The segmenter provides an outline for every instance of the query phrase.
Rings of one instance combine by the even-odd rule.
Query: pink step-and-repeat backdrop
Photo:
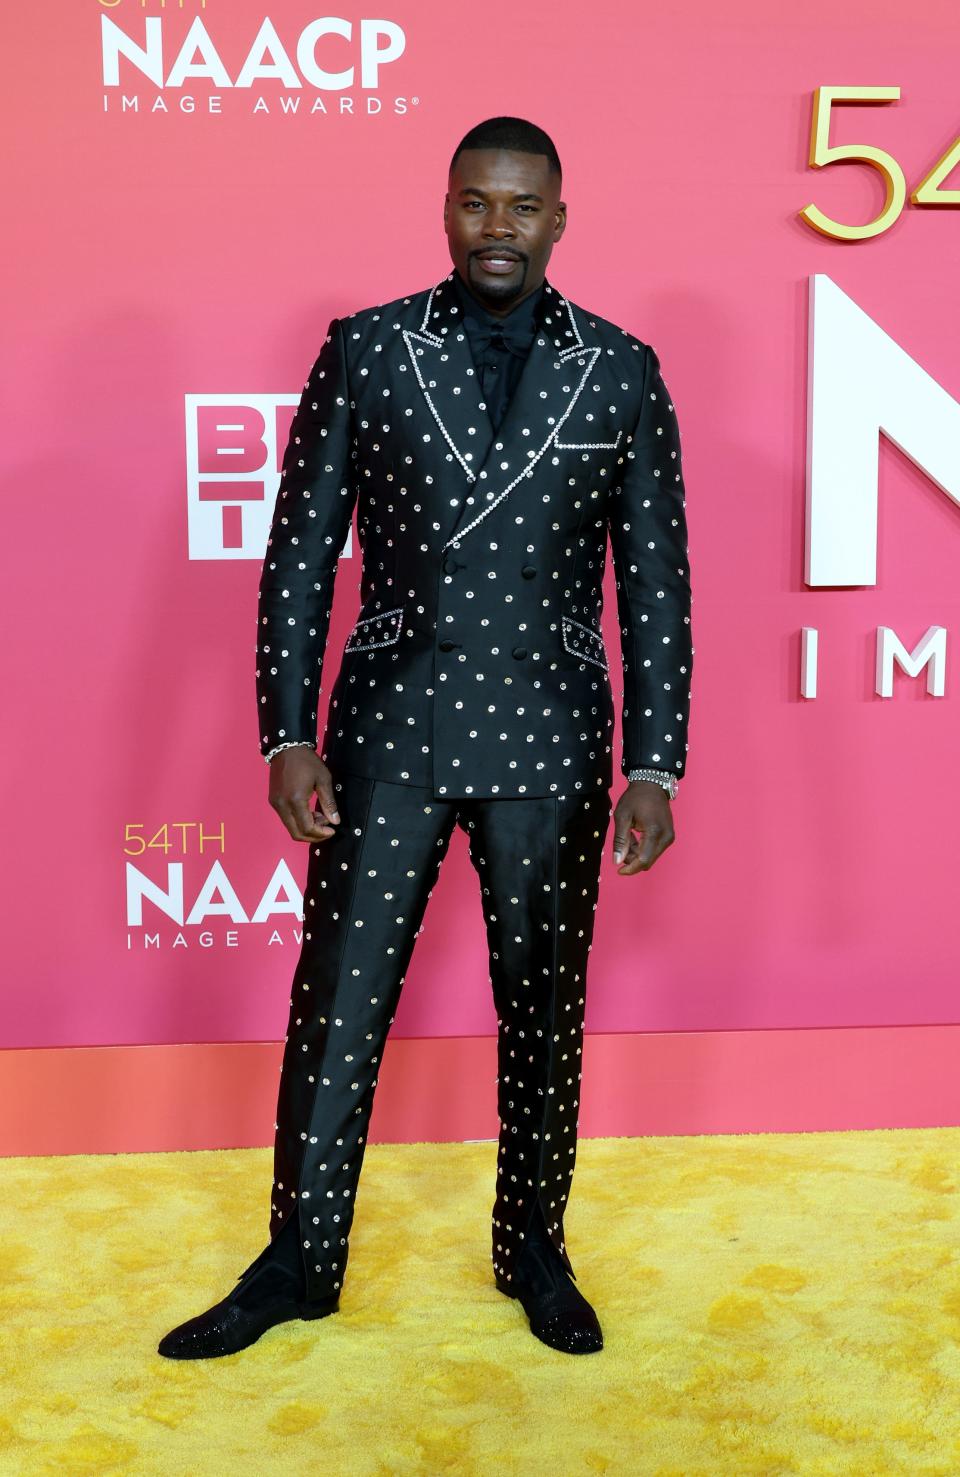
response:
[[[431,285],[450,269],[441,216],[449,155],[462,133],[486,115],[518,112],[547,128],[561,152],[570,223],[548,269],[555,286],[656,347],[683,433],[696,646],[688,772],[674,807],[677,841],[649,873],[623,880],[605,860],[586,1023],[593,1034],[952,1024],[957,1008],[957,642],[960,637],[960,342],[956,0],[879,9],[873,0],[648,4],[606,0],[561,14],[550,0],[492,10],[455,0],[265,6],[262,0],[54,0],[5,13],[7,137],[4,399],[5,535],[4,1048],[276,1041],[284,1031],[307,857],[268,808],[254,692],[256,590],[286,426],[331,317]],[[458,833],[430,905],[392,1034],[399,1039],[495,1034],[477,881]],[[323,684],[325,701],[359,600],[355,535],[341,566]],[[605,626],[619,701],[618,628],[609,567]],[[263,445],[239,441],[263,416]],[[810,163],[816,115],[822,166]]]

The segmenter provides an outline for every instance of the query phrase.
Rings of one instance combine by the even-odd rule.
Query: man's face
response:
[[[542,284],[554,243],[560,239],[566,223],[566,207],[559,197],[559,180],[544,155],[497,150],[467,150],[459,156],[451,172],[444,207],[444,222],[451,258],[461,277],[492,313],[507,311]]]

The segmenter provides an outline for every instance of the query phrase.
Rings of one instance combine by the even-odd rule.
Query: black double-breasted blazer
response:
[[[316,742],[323,662],[337,565],[357,508],[361,608],[346,641],[332,690],[320,755],[331,769],[433,788],[437,798],[544,796],[589,793],[612,784],[614,706],[608,653],[600,627],[608,534],[614,563],[623,671],[621,770],[645,765],[684,775],[693,652],[685,500],[677,417],[652,346],[567,299],[548,280],[537,307],[537,331],[506,415],[496,433],[487,415],[450,275],[437,286],[332,321],[293,418],[259,584],[256,682],[261,754],[293,740]]]

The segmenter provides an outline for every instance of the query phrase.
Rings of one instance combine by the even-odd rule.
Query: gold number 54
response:
[[[862,225],[851,225],[833,220],[811,202],[797,213],[814,229],[827,237],[849,241],[863,240],[880,234],[891,227],[906,203],[906,181],[900,164],[887,152],[870,144],[830,145],[828,141],[833,103],[886,102],[900,100],[900,87],[835,87],[823,86],[814,91],[808,163],[815,168],[840,161],[853,160],[869,164],[879,171],[884,181],[886,196],[883,208],[875,219]],[[960,140],[959,136],[923,177],[909,197],[913,205],[960,206],[960,189],[943,189],[941,183],[960,160]]]

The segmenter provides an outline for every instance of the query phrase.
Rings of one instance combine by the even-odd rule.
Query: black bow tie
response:
[[[526,358],[535,330],[533,324],[529,321],[522,327],[510,323],[509,317],[503,321],[494,323],[485,318],[480,319],[471,314],[470,334],[471,340],[481,353],[489,348],[505,349],[519,357]]]

